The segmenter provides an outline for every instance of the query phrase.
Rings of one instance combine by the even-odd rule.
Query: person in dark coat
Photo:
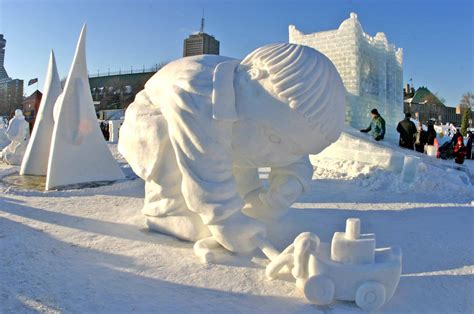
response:
[[[468,137],[466,145],[466,159],[472,159],[472,148],[473,134],[470,130],[468,133]]]
[[[457,129],[456,133],[453,136],[451,141],[451,145],[454,147],[457,143],[458,142],[458,138],[461,138],[462,140],[463,137],[460,131],[460,129]]]
[[[415,135],[415,150],[421,153],[424,153],[424,147],[426,143],[427,133],[427,132],[423,130],[423,126],[421,122],[419,122],[418,125],[417,132]]]
[[[429,145],[434,145],[434,142],[437,136],[437,134],[434,128],[434,126],[432,122],[429,122],[428,125],[426,137],[426,144]]]
[[[400,133],[399,146],[402,147],[413,150],[414,148],[414,143],[415,135],[417,131],[415,124],[410,120],[411,116],[412,115],[408,112],[409,113],[405,113],[405,119],[399,122],[397,128],[397,132]]]

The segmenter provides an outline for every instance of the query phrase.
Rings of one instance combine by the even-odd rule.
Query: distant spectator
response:
[[[466,148],[464,145],[462,136],[458,137],[456,137],[456,140],[453,151],[454,153],[454,158],[455,162],[459,164],[463,164],[466,154]]]
[[[470,130],[468,133],[468,137],[466,147],[466,159],[472,159],[472,148],[473,134]]]
[[[427,139],[427,132],[423,130],[423,126],[421,122],[419,122],[418,125],[417,132],[415,136],[415,150],[419,152],[424,153],[424,147],[426,143]]]
[[[414,144],[415,134],[417,133],[417,129],[414,123],[410,120],[411,116],[412,115],[408,112],[409,113],[405,113],[405,119],[399,122],[397,126],[397,132],[400,133],[399,144],[399,146],[405,148],[409,149],[414,150]]]
[[[100,128],[105,140],[108,141],[109,141],[109,125],[107,121],[101,121],[100,124]]]
[[[451,141],[451,145],[454,147],[457,143],[458,142],[458,138],[461,138],[462,140],[463,137],[460,131],[460,129],[457,129],[455,134],[453,136]]]
[[[385,128],[385,120],[379,115],[378,110],[374,108],[371,111],[372,120],[368,128],[360,130],[360,132],[366,133],[370,132],[370,135],[377,141],[383,140],[384,138],[386,129]]]
[[[428,123],[426,139],[426,144],[429,145],[434,145],[434,142],[437,136],[437,134],[434,128],[434,126],[432,122],[431,121]]]

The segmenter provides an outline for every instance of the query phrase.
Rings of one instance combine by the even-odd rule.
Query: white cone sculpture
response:
[[[21,165],[20,175],[38,175],[45,176],[47,173],[48,163],[50,152],[51,142],[54,126],[53,112],[55,103],[62,91],[54,54],[52,50],[51,53],[44,88],[44,93],[39,108],[32,134]]]
[[[55,120],[48,166],[46,185],[47,190],[60,186],[97,181],[111,181],[124,178],[122,171],[113,157],[104,139],[99,127],[90,90],[87,70],[85,50],[86,25],[84,25],[78,42],[74,59],[62,94],[58,99],[55,105]]]

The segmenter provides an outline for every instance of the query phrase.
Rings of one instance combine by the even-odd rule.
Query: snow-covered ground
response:
[[[107,186],[77,190],[41,192],[0,185],[0,313],[47,312],[85,313],[174,312],[270,312],[274,313],[317,312],[344,313],[361,311],[351,302],[336,302],[326,309],[308,304],[288,277],[271,282],[264,275],[265,259],[261,256],[251,257],[222,254],[219,264],[204,265],[194,256],[191,243],[182,242],[167,236],[146,231],[140,211],[143,199],[143,182],[135,177],[116,151],[115,145],[109,145],[129,179]],[[473,173],[472,161],[460,172],[444,162],[428,159],[423,156],[413,183],[404,182],[399,173],[351,160],[314,158],[315,176],[310,189],[282,220],[269,226],[269,236],[279,249],[286,247],[300,232],[311,231],[319,235],[324,242],[329,242],[334,232],[343,230],[346,218],[357,217],[362,219],[362,232],[376,232],[377,247],[399,245],[403,252],[403,273],[400,284],[391,301],[382,308],[381,312],[456,313],[472,313],[474,309],[474,190],[469,172]],[[0,165],[0,178],[19,169],[15,167]],[[396,146],[385,142],[381,147],[400,151]]]

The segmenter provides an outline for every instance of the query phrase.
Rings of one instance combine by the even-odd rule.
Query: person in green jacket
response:
[[[374,108],[374,109],[371,110],[372,120],[368,128],[360,130],[360,132],[366,133],[370,132],[370,135],[377,141],[383,140],[384,138],[386,129],[385,128],[385,120],[379,115],[378,110]]]

